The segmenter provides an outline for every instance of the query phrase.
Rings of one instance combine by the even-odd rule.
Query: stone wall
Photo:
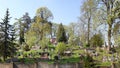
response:
[[[49,64],[45,62],[38,62],[37,67],[40,68],[83,68],[82,65],[83,64],[77,63],[73,63],[61,64]]]
[[[84,68],[81,66],[83,65],[79,63],[75,63],[71,64],[73,63],[61,64],[49,64],[46,62],[39,62],[37,63],[31,64],[17,63],[0,63],[0,68]]]
[[[37,65],[38,68],[56,68],[56,65],[54,64],[49,64],[45,62],[38,62]]]
[[[32,64],[28,64],[20,63],[14,63],[13,66],[13,68],[37,68],[36,63]]]
[[[82,64],[80,63],[74,63],[60,64],[49,64],[46,62],[40,62],[32,64],[16,63],[0,63],[0,68],[83,68]],[[98,68],[110,68],[112,67],[101,66]],[[115,68],[119,68],[120,66],[120,64],[116,64],[115,67]]]
[[[0,63],[0,68],[13,68],[13,63]]]

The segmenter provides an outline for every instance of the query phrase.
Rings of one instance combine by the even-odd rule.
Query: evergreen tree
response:
[[[16,29],[16,33],[18,33],[19,39],[19,44],[22,45],[25,41],[25,39],[24,34],[29,30],[31,23],[31,18],[30,18],[28,13],[26,11],[25,15],[22,15],[24,16],[18,19],[16,19],[18,18],[14,19],[18,21],[14,23],[14,25]]]
[[[10,17],[9,16],[9,12],[7,8],[6,14],[3,20],[4,21],[0,23],[1,32],[2,36],[2,38],[0,42],[1,43],[0,46],[0,51],[1,53],[0,54],[3,58],[4,62],[7,58],[8,57],[12,57],[15,52],[16,49],[15,48],[13,43],[14,39],[14,31],[12,27],[13,26],[9,24]]]
[[[62,24],[63,23],[61,23],[58,28],[57,35],[57,42],[67,42],[67,39],[65,30]]]
[[[23,21],[24,30],[25,32],[28,31],[29,28],[31,23],[31,18],[30,18],[28,13],[26,12],[24,16],[23,14],[22,20],[23,18],[24,23]]]
[[[104,41],[101,34],[95,34],[95,36],[94,34],[92,38],[91,36],[90,43],[93,48],[94,47],[101,47],[103,45],[103,41]]]

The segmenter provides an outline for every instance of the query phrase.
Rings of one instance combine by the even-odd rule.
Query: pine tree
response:
[[[65,42],[66,44],[67,40],[66,33],[64,28],[62,24],[63,23],[61,23],[58,28],[57,33],[57,42]]]
[[[31,22],[31,17],[30,19],[29,13],[26,12],[24,16],[23,14],[22,20],[23,18],[23,25],[21,26],[24,26],[24,32],[27,32],[29,30]]]
[[[14,35],[14,32],[12,27],[13,26],[9,24],[10,17],[9,16],[9,11],[7,8],[6,14],[3,20],[4,21],[0,23],[1,33],[3,35],[1,40],[0,43],[1,41],[0,47],[0,51],[1,53],[0,54],[3,58],[4,62],[7,58],[8,57],[14,56],[12,55],[14,54],[16,49],[15,48],[13,43],[14,39],[13,35],[14,37],[13,33]]]
[[[24,34],[28,32],[32,22],[30,21],[32,21],[29,15],[30,14],[26,12],[23,16],[24,17],[22,17],[18,19],[16,18],[14,19],[18,21],[14,23],[14,25],[16,29],[16,33],[18,33],[19,39],[19,43],[21,46],[24,42],[25,44],[25,38]]]

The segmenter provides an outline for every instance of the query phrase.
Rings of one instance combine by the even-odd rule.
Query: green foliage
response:
[[[27,64],[32,64],[36,62],[35,59],[31,58],[23,58],[18,60],[21,62]]]
[[[80,44],[80,39],[79,38],[74,36],[70,36],[68,41],[68,45],[69,44],[73,46],[76,46]]]
[[[71,46],[78,45],[79,45],[80,41],[80,38],[78,34],[76,34],[80,32],[78,31],[79,29],[78,23],[73,22],[71,23],[66,27],[65,26],[66,31],[68,34],[68,44],[73,45]]]
[[[71,63],[79,63],[80,62],[80,58],[78,57],[70,57],[72,58],[68,58],[62,59],[58,62],[62,64]]]
[[[30,49],[29,45],[25,45],[23,49],[25,51],[29,51]]]
[[[116,29],[118,29],[118,26],[115,25],[118,24],[120,22],[118,20],[120,15],[120,10],[119,10],[120,7],[119,5],[120,5],[120,1],[119,0],[100,0],[103,3],[104,3],[99,5],[101,9],[102,7],[101,12],[105,14],[105,16],[99,16],[99,17],[102,17],[102,20],[105,20],[105,22],[107,23],[108,26],[108,29],[107,29],[108,31],[107,32],[108,35],[107,35],[108,37],[107,37],[108,38],[109,51],[111,47],[111,40],[114,31],[115,33]],[[106,8],[103,8],[103,7],[106,7]],[[113,6],[111,7],[111,6]],[[100,5],[101,5],[101,6]],[[112,11],[112,12],[111,12]],[[117,27],[117,28],[116,28]]]
[[[26,42],[28,45],[32,46],[36,45],[40,45],[42,48],[43,48],[48,45],[49,39],[45,37],[47,37],[50,33],[51,31],[51,27],[50,23],[47,23],[41,24],[42,19],[40,17],[39,19],[35,20],[39,22],[37,22],[33,23],[30,28],[28,32],[25,34]],[[39,21],[37,20],[41,20]],[[47,43],[46,44],[46,42],[47,42]],[[42,47],[42,46],[43,46],[44,47]]]
[[[36,12],[35,23],[33,26],[35,27],[33,28],[38,30],[34,30],[37,32],[35,33],[40,33],[36,35],[40,35],[38,37],[41,41],[43,38],[44,37],[47,35],[51,35],[52,36],[51,32],[52,34],[52,23],[48,21],[53,18],[53,16],[50,10],[46,7],[40,7],[42,8],[38,8]]]
[[[38,8],[36,12],[36,16],[38,16],[47,21],[48,20],[53,19],[53,15],[51,11],[46,7],[41,7],[39,8]]]
[[[26,12],[25,15],[24,14],[22,18],[23,20],[22,26],[24,27],[24,32],[27,32],[29,28],[31,23],[31,19],[28,12]]]
[[[57,42],[65,42],[66,44],[67,40],[66,33],[64,28],[62,24],[63,23],[61,23],[58,28],[57,33]]]
[[[114,36],[115,45],[116,45],[120,46],[120,34],[118,32],[117,34],[114,34],[113,38]]]
[[[29,45],[30,47],[34,46],[37,40],[37,38],[33,31],[29,30],[26,34],[25,32],[26,44]]]
[[[90,41],[90,46],[93,47],[97,47],[97,46],[101,47],[103,45],[103,41],[102,36],[101,34],[97,34],[93,35],[93,36]]]
[[[28,57],[35,58],[40,58],[40,53],[44,52],[41,50],[30,50],[28,51],[18,51],[17,54],[18,58],[25,58],[23,57],[30,58]]]
[[[16,44],[12,41],[16,40],[14,38],[15,34],[14,36],[14,28],[11,27],[13,26],[9,24],[9,19],[10,19],[9,15],[9,11],[7,8],[6,14],[3,20],[4,21],[0,23],[1,33],[0,31],[1,34],[0,35],[2,40],[0,40],[0,53],[1,51],[0,56],[2,56],[4,61],[9,57],[13,57],[15,53],[16,49],[14,45]]]
[[[42,32],[42,24],[41,26],[39,22],[34,22],[36,23],[32,23],[29,29],[25,34],[26,42],[29,46],[33,46],[39,43],[41,39],[42,34],[41,30]],[[40,19],[39,19],[40,21],[42,20]],[[38,21],[38,20],[37,19],[37,21]]]
[[[94,65],[93,59],[89,54],[85,54],[87,55],[83,57],[83,64],[84,68],[93,68],[93,63]]]
[[[19,40],[20,46],[24,41],[25,43],[24,34],[24,29],[21,29],[19,33],[20,33],[19,36],[20,34]]]
[[[16,19],[18,18],[14,19],[18,21],[14,23],[15,28],[16,30],[16,34],[18,34],[19,38],[18,36],[19,40],[19,43],[20,45],[25,42],[25,38],[24,34],[29,30],[31,22],[31,20],[28,13],[25,13],[25,15],[22,15],[24,16],[18,19]]]
[[[90,44],[86,43],[82,46],[84,46],[86,48],[90,47]]]
[[[52,28],[52,23],[48,21],[49,19],[53,17],[52,13],[51,12],[47,7],[42,7],[38,9],[37,9],[35,18],[34,19],[34,23],[32,23],[28,32],[27,31],[25,38],[26,36],[26,41],[28,45],[32,46],[38,44],[36,45],[40,44],[44,45],[44,41],[45,42],[47,41],[43,38],[45,38],[49,35],[51,35],[52,31],[51,33],[52,29],[51,26]]]
[[[85,0],[82,5],[81,10],[82,14],[80,19],[81,21],[84,25],[80,27],[84,27],[80,29],[82,30],[86,30],[82,32],[85,32],[80,34],[83,34],[82,37],[81,41],[82,40],[86,40],[82,43],[86,43],[85,42],[89,45],[90,43],[89,39],[90,41],[90,35],[92,30],[91,29],[91,25],[95,23],[91,22],[95,19],[93,18],[97,18],[93,16],[96,16],[95,13],[92,12],[96,12],[97,5],[96,0]]]
[[[24,36],[23,32],[24,34],[22,23],[22,19],[21,18],[17,19],[14,19],[18,21],[14,23],[15,30],[16,32],[17,38],[19,38],[19,44],[22,44],[22,41],[24,41]]]
[[[49,44],[49,39],[45,38],[43,38],[40,42],[39,44],[43,50],[44,49],[47,48]]]
[[[8,44],[10,45],[5,48],[4,49],[5,44],[2,42],[0,42],[1,43],[0,46],[0,53],[1,51],[0,56],[3,56],[4,61],[5,60],[8,58],[6,57],[14,57],[15,53],[16,55],[16,50],[17,50],[15,46],[16,44],[12,42],[7,42],[7,46]],[[5,50],[6,50],[6,51],[5,52]],[[6,54],[6,52],[7,52],[7,53]],[[5,59],[4,59],[4,58],[5,58]]]
[[[66,49],[67,48],[65,43],[61,42],[59,43],[58,43],[55,49],[55,52],[58,54],[62,55]]]
[[[103,63],[99,63],[95,66],[111,66],[111,62],[101,62]]]

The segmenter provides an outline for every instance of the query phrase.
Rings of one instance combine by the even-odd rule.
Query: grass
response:
[[[80,58],[79,57],[73,58],[74,57],[70,58],[66,58],[58,60],[54,61],[56,60],[41,60],[41,62],[47,62],[49,64],[58,63],[62,64],[71,63],[76,63],[80,62]]]
[[[27,64],[32,64],[36,62],[33,58],[20,58],[19,61],[20,62]]]
[[[76,58],[73,57],[71,58],[65,58],[60,60],[59,63],[63,64],[68,63],[76,63],[80,62],[80,58],[78,57],[74,57]]]
[[[95,66],[111,66],[111,62],[101,62],[103,63],[99,63]]]
[[[40,60],[40,62],[45,62],[49,64],[54,64],[56,62],[53,60]]]
[[[80,58],[78,57],[70,57],[72,58],[66,57],[68,58],[64,58],[56,61],[52,59],[50,60],[40,60],[33,58],[21,58],[20,57],[19,62],[22,62],[26,64],[32,64],[36,62],[45,62],[49,64],[58,63],[62,64],[71,63],[76,63],[80,62]]]
[[[58,63],[64,64],[69,63],[76,63],[80,62],[80,58],[79,58],[81,53],[83,56],[85,53],[84,49],[75,49],[71,52],[73,53],[72,56],[64,56],[66,57],[62,56],[62,58],[60,60],[56,61],[54,60],[54,56],[57,55],[53,52],[55,51],[48,51],[50,55],[51,59],[52,60],[43,60],[37,61],[33,59],[25,58],[23,61],[23,62],[28,63],[41,62],[45,62],[49,64],[52,64],[57,62]],[[97,61],[96,64],[97,62],[96,66],[110,66],[111,64],[112,63],[108,61],[106,62],[102,62],[102,60],[103,56],[110,57],[114,55],[115,57],[116,55],[116,53],[112,54],[108,54],[105,50],[100,49],[96,49],[96,53],[97,51],[99,55],[96,57],[94,55],[93,60]],[[32,50],[31,51],[26,53],[24,51],[25,55],[32,53],[34,54],[35,52],[35,56],[36,58],[37,52],[39,52],[37,53],[43,52],[41,50],[37,51],[36,53],[36,51]],[[120,49],[119,48],[115,49],[118,51],[116,52],[120,51]],[[40,56],[39,54],[37,57],[39,58]],[[21,56],[20,56],[21,58],[23,57]],[[53,48],[55,47],[50,47]]]
[[[85,52],[84,50],[76,50],[74,51],[73,52],[73,53],[82,54],[86,53]]]

